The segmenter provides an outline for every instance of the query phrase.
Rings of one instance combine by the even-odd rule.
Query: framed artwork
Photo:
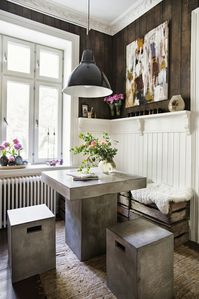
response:
[[[144,38],[140,38],[127,45],[126,52],[126,101],[125,106],[127,108],[155,101],[159,101],[163,100],[168,99],[168,22],[164,22],[164,23],[160,25],[146,34]]]
[[[88,117],[88,105],[84,104],[82,104],[82,116],[84,117]]]

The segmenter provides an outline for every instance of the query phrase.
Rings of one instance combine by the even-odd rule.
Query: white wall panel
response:
[[[191,148],[187,148],[187,152],[191,151],[192,158],[186,166],[186,170],[191,163],[192,174],[191,172],[191,183],[193,188],[195,192],[194,198],[191,204],[191,239],[197,241],[199,244],[199,175],[198,177],[199,169],[199,83],[198,85],[199,79],[199,9],[197,9],[192,12],[192,20],[191,43],[191,107],[193,112],[192,123],[192,137]]]
[[[160,182],[172,185],[179,186],[190,185],[191,163],[188,163],[191,157],[186,155],[191,153],[187,149],[187,143],[191,143],[190,137],[185,133],[146,133],[141,136],[138,134],[113,134],[112,138],[119,141],[118,148],[118,153],[116,159],[117,168],[124,171],[141,175],[147,176],[147,178],[156,182]]]
[[[145,176],[154,182],[163,183],[179,187],[182,186],[192,186],[191,146],[192,138],[190,134],[190,112],[186,111],[170,113],[163,114],[121,119],[117,120],[79,119],[79,126],[81,131],[89,131],[99,137],[104,130],[108,132],[113,140],[120,141],[117,145],[118,152],[115,160],[118,170],[125,171],[129,173]],[[191,205],[191,227],[192,231],[191,236],[192,240],[197,241],[196,235],[196,231],[199,225],[196,211],[198,208],[196,201],[193,201]],[[196,181],[197,183],[197,188],[199,188],[199,179],[197,175]],[[199,135],[197,139],[199,142]]]

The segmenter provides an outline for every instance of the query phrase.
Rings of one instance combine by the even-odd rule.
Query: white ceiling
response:
[[[135,20],[145,13],[160,2],[163,0],[90,0],[91,20],[90,24],[90,28],[112,35],[116,34],[118,32]],[[87,0],[6,0],[29,8],[63,20],[83,27],[87,28]]]
[[[92,18],[96,18],[102,22],[104,22],[110,24],[122,14],[127,12],[126,11],[132,6],[139,4],[143,0],[133,0],[135,1],[129,0],[90,0],[90,10],[91,16]],[[57,4],[60,4],[75,11],[79,12],[85,15],[86,17],[87,13],[88,0],[51,0],[51,2],[53,2]]]

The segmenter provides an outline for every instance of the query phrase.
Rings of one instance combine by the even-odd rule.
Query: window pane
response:
[[[12,141],[14,138],[18,138],[22,144],[23,150],[21,153],[22,157],[26,159],[28,158],[29,131],[29,113],[30,91],[30,85],[28,84],[17,82],[12,81],[8,81],[7,84],[7,120],[8,124],[6,137],[8,141]]]
[[[8,70],[19,72],[28,73],[29,75],[30,71],[30,55],[31,55],[30,51],[30,47],[23,44],[22,44],[9,41],[8,42],[7,48],[8,46],[7,60]]]
[[[58,157],[58,150],[57,152],[58,144],[58,100],[59,98],[58,89],[52,87],[44,86],[40,85],[39,90],[39,159],[53,159]]]
[[[59,79],[59,60],[60,58],[58,54],[53,52],[42,49],[40,51],[40,76]]]

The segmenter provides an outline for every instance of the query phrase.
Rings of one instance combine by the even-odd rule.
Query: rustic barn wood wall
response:
[[[199,6],[199,0],[164,0],[145,14],[118,33],[113,38],[113,72],[112,76],[113,82],[113,86],[116,92],[125,92],[125,86],[126,52],[126,46],[136,39],[143,36],[148,32],[160,24],[167,20],[169,21],[169,98],[176,94],[181,94],[186,103],[186,109],[190,110],[190,59],[191,27],[191,11]],[[160,108],[166,112],[168,109],[168,100],[149,104],[147,104],[147,107],[138,107],[126,109],[123,106],[123,111],[122,116],[127,116],[128,113],[145,109],[153,109]]]

